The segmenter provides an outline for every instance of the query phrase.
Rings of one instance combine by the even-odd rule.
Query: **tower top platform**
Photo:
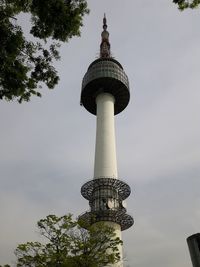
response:
[[[84,76],[82,83],[81,100],[81,104],[92,114],[96,115],[96,99],[97,95],[104,92],[109,93],[113,95],[115,99],[114,112],[115,115],[119,113],[125,109],[128,104],[130,99],[129,84],[128,78],[126,74],[123,69],[122,65],[115,59],[111,55],[110,49],[109,34],[107,30],[107,24],[105,15],[104,14],[103,23],[103,30],[101,35],[100,54],[99,58],[94,61],[90,64],[86,73]]]

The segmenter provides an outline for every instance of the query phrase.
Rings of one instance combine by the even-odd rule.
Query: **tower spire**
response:
[[[100,50],[100,58],[110,58],[111,56],[110,49],[109,36],[109,32],[107,30],[107,22],[105,13],[104,12],[103,25],[103,30],[101,34],[102,40],[101,39]]]
[[[107,26],[106,22],[107,22],[106,18],[106,14],[104,12],[103,25],[103,29],[106,30],[107,28]]]

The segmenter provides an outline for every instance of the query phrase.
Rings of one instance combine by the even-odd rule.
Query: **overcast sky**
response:
[[[93,172],[96,118],[79,105],[81,85],[82,79],[89,65],[98,55],[103,14],[106,13],[112,52],[113,56],[122,64],[129,78],[131,94],[130,105],[116,117],[117,156],[119,176],[131,186],[132,194],[127,200],[128,213],[134,216],[135,222],[134,226],[123,233],[125,260],[125,267],[191,267],[191,263],[185,237],[200,231],[200,182],[199,178],[200,168],[200,42],[200,9],[180,13],[171,0],[88,0],[90,14],[85,17],[81,37],[72,39],[69,43],[62,46],[61,52],[62,60],[56,63],[60,78],[58,86],[53,90],[43,89],[43,98],[33,97],[30,103],[19,104],[15,101],[8,103],[0,101],[0,119],[1,123],[0,140],[0,264],[14,263],[15,258],[13,251],[20,242],[39,240],[35,222],[51,213],[62,215],[69,212],[77,216],[89,208],[88,203],[80,194],[80,189],[83,183],[92,178]]]

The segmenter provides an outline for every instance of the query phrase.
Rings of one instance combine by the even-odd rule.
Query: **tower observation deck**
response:
[[[100,53],[99,58],[94,61],[90,64],[82,82],[81,99],[81,103],[87,111],[97,116],[96,139],[94,173],[93,179],[87,182],[82,186],[81,191],[82,196],[89,201],[90,210],[81,215],[80,218],[87,221],[90,225],[100,221],[106,222],[115,229],[117,235],[121,238],[121,231],[125,230],[132,226],[134,222],[132,217],[127,214],[124,201],[130,194],[131,190],[128,184],[122,181],[118,176],[116,154],[114,116],[123,111],[128,104],[130,99],[129,84],[128,78],[121,64],[111,56],[110,48],[109,35],[107,28],[106,16],[104,14],[103,23],[103,30],[101,36]],[[123,266],[123,263],[114,266]]]

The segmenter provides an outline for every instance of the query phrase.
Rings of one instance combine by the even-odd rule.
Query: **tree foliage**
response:
[[[57,83],[59,78],[53,64],[53,60],[59,60],[59,50],[60,42],[66,42],[74,36],[80,36],[80,28],[82,24],[83,17],[88,11],[86,0],[4,0],[0,0],[0,34],[1,38],[0,47],[0,99],[12,100],[16,99],[20,102],[25,101],[29,101],[32,95],[41,96],[41,83],[46,84],[48,88],[52,89]],[[22,27],[18,23],[18,14],[23,13],[30,13],[31,23],[30,33],[32,37],[29,41],[24,35]]]
[[[198,7],[200,4],[200,0],[173,0],[174,3],[178,5],[179,10],[183,11],[185,9],[189,8],[193,9]]]
[[[107,266],[107,264],[114,264],[120,260],[120,255],[118,249],[119,244],[123,243],[115,234],[113,228],[109,227],[103,223],[99,223],[91,226],[87,226],[87,231],[83,226],[86,227],[82,222],[73,221],[71,215],[67,215],[60,217],[53,215],[49,215],[44,219],[40,220],[37,224],[40,233],[46,240],[45,244],[38,242],[28,242],[24,244],[20,244],[15,251],[15,254],[17,258],[16,267],[84,267],[98,267]],[[9,265],[5,265],[4,267],[9,267]]]

